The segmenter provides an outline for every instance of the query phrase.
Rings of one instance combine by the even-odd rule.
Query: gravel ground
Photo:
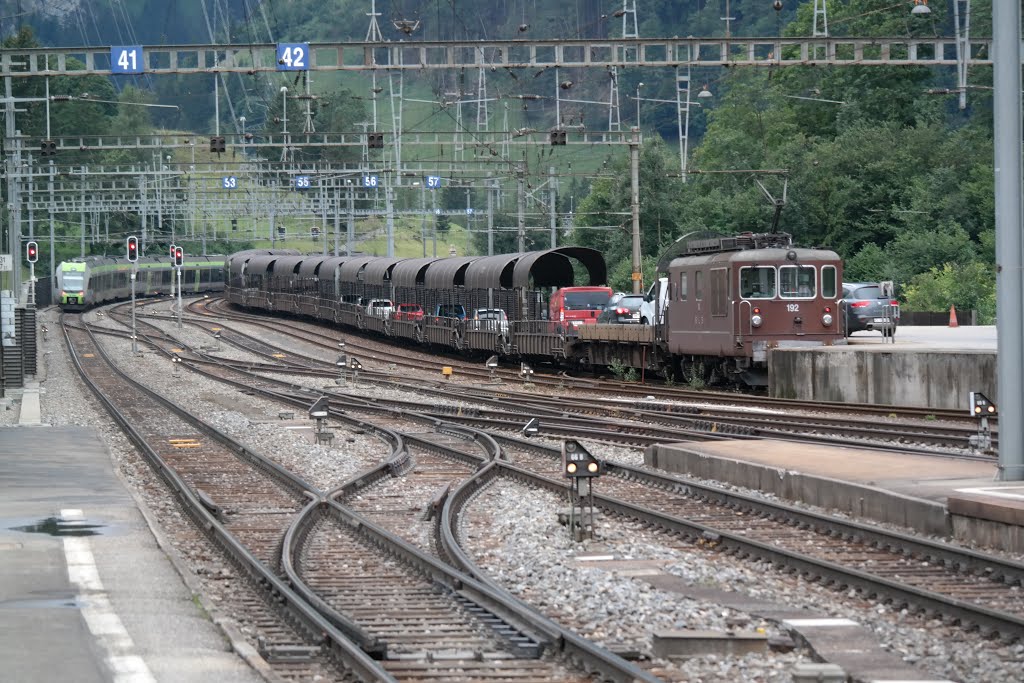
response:
[[[959,681],[1017,681],[1024,662],[1024,645],[1005,646],[936,622],[929,622],[810,585],[761,565],[686,547],[672,539],[631,524],[607,519],[600,523],[598,544],[575,544],[554,517],[566,503],[553,495],[501,482],[479,495],[467,526],[481,565],[510,589],[601,643],[649,651],[652,631],[663,629],[721,630],[740,622],[774,635],[777,626],[717,605],[689,600],[653,589],[647,582],[616,572],[582,565],[572,557],[595,545],[620,557],[657,561],[664,570],[697,585],[736,590],[857,620],[874,630],[883,645],[932,675]],[[388,456],[389,448],[374,437],[350,433],[334,448],[313,446],[307,420],[283,421],[277,417],[283,406],[229,389],[184,370],[180,379],[171,374],[171,363],[150,352],[139,359],[129,355],[130,342],[111,338],[102,341],[122,366],[132,368],[134,376],[171,399],[200,413],[220,429],[302,475],[319,488],[330,488]],[[43,344],[46,372],[42,405],[44,423],[94,426],[103,433],[124,476],[142,492],[159,518],[169,524],[180,523],[178,508],[166,495],[154,491],[152,473],[81,386],[58,334],[51,333]],[[798,650],[790,654],[689,660],[683,669],[662,661],[676,681],[788,681],[791,665],[807,659],[808,653]],[[199,576],[214,574],[208,549],[179,548]],[[179,333],[172,321],[160,321],[160,326],[190,345],[210,344],[209,335],[187,327]],[[231,604],[225,581],[204,578],[213,600]],[[642,465],[642,457],[637,450],[603,448],[613,459]],[[40,317],[56,331],[56,311],[52,308]],[[579,586],[591,586],[592,599],[580,599]],[[244,614],[238,616],[244,632],[255,633]],[[414,392],[393,392],[396,398],[417,400]],[[376,396],[387,395],[378,387],[363,389]],[[0,423],[17,412],[0,410]]]

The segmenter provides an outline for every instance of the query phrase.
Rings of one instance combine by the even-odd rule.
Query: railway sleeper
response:
[[[527,634],[522,630],[482,606],[477,602],[460,593],[454,593],[455,598],[461,605],[466,612],[474,616],[478,622],[489,628],[498,638],[507,643],[514,657],[526,659],[538,659],[543,653],[545,645],[540,639]]]

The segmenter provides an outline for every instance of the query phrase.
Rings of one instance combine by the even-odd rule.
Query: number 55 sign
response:
[[[144,72],[143,65],[143,50],[142,46],[111,46],[111,73],[116,74],[140,74]]]

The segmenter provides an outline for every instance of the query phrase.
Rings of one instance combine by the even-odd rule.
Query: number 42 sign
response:
[[[142,46],[112,46],[110,58],[111,64],[111,73],[116,74],[140,74],[144,72],[143,63],[143,50]]]
[[[279,43],[276,50],[277,66],[277,71],[304,71],[309,69],[309,43],[297,43],[293,44],[285,43]]]

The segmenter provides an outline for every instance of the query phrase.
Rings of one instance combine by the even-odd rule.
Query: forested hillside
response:
[[[657,100],[675,101],[674,72],[625,68],[618,74],[625,126],[634,125],[638,113],[643,133],[641,215],[646,278],[652,276],[655,256],[680,235],[695,231],[764,230],[773,212],[755,179],[778,197],[789,179],[781,226],[804,244],[834,248],[846,258],[847,279],[895,279],[906,303],[919,309],[975,308],[988,320],[994,315],[994,229],[990,68],[970,68],[967,109],[958,109],[953,68],[843,66],[760,69],[695,67],[692,82],[713,94],[691,112],[687,178],[681,178],[676,109]],[[9,44],[75,45],[364,40],[369,23],[370,0],[63,0],[39,2],[5,0],[0,3],[0,26]],[[510,38],[514,39],[618,37],[623,33],[620,0],[548,3],[535,0],[377,0],[384,40]],[[628,287],[630,239],[622,214],[629,209],[628,163],[620,148],[574,160],[573,176],[560,182],[559,213],[575,217],[566,240],[603,249],[611,264],[616,288]],[[108,99],[139,98],[180,105],[174,114],[119,111],[117,105],[101,105],[56,125],[98,131],[155,126],[206,132],[212,129],[211,83],[165,77],[112,83],[99,78],[88,86]],[[932,0],[930,16],[911,16],[910,3],[887,0],[828,0],[830,34],[852,36],[952,36],[952,2]],[[496,99],[488,126],[501,130],[503,102],[509,129],[524,125],[544,130],[555,123],[548,75],[497,71],[489,76],[489,94]],[[725,0],[636,0],[639,36],[724,36]],[[407,79],[405,132],[454,128],[454,117],[443,100],[473,95],[477,74],[423,74]],[[814,1],[784,0],[778,12],[769,0],[730,0],[731,35],[811,35]],[[318,130],[351,130],[368,116],[374,98],[364,81],[316,74],[312,88],[322,96]],[[227,79],[234,105],[252,130],[275,127],[281,114],[280,86],[300,87],[300,80],[270,75]],[[570,98],[607,100],[608,74],[564,72],[560,78],[573,82]],[[991,0],[972,2],[971,35],[991,36]],[[562,109],[563,122],[597,129],[606,124],[588,108]],[[447,209],[466,205],[463,191],[447,193],[442,203]],[[29,134],[40,129],[37,107],[22,126]],[[52,92],[71,92],[82,85],[52,82]],[[410,37],[394,27],[404,21],[418,24]],[[40,85],[19,84],[23,94],[38,93]],[[539,159],[534,170],[546,172],[548,161]],[[435,105],[412,103],[415,98],[437,101]],[[11,34],[26,25],[32,33]],[[757,173],[785,169],[786,175]],[[636,93],[644,98],[634,113]]]

